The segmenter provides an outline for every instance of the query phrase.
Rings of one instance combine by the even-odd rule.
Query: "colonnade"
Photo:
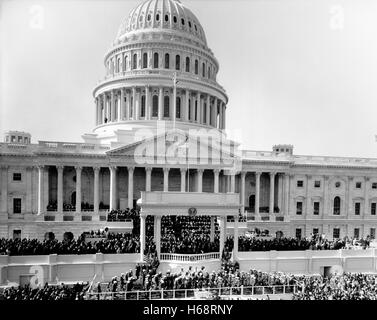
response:
[[[219,129],[225,129],[226,117],[226,103],[216,97],[209,94],[197,91],[181,90],[176,95],[176,114],[173,116],[174,108],[174,95],[173,88],[169,87],[153,87],[146,85],[147,86],[116,89],[108,91],[98,95],[95,99],[96,107],[96,126],[107,123],[134,120],[173,120],[174,116],[177,121],[191,122],[209,126]]]

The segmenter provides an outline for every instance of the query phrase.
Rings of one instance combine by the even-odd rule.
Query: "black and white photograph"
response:
[[[245,310],[262,301],[284,300],[288,305],[300,300],[377,300],[377,15],[377,2],[372,0],[7,0],[1,0],[0,9],[0,307],[6,303],[70,301],[74,304],[102,305],[115,302],[124,307],[136,301],[140,303],[133,318],[167,316],[175,319],[185,315],[232,316],[240,299]]]

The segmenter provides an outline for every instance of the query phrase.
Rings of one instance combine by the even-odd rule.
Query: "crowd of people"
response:
[[[174,235],[163,235],[161,238],[161,252],[164,253],[194,254],[200,254],[219,251],[219,237],[217,236],[214,237],[214,241],[211,241],[210,236],[204,234],[200,235],[187,232],[188,231],[183,231],[181,235],[178,236]]]
[[[105,253],[136,253],[140,252],[140,244],[139,237],[131,234],[126,234],[116,233],[118,234],[109,233],[105,239],[101,238],[95,241],[87,241],[84,233],[77,240],[73,239],[66,239],[62,241],[51,239],[40,241],[36,239],[0,239],[0,255],[41,255],[56,254],[65,255]],[[150,251],[153,246],[153,239],[147,239],[147,244],[146,248]]]
[[[22,286],[16,287],[5,288],[0,294],[0,300],[14,300],[18,301],[23,300],[40,300],[44,301],[63,300],[84,300],[85,294],[89,287],[89,283],[77,283],[73,286],[63,285],[50,285],[49,286],[47,282],[42,288],[37,287],[33,288],[29,285]]]
[[[315,250],[335,250],[351,248],[355,242],[355,239],[351,239],[347,238],[330,240],[323,236],[318,234],[308,238],[277,237],[270,238],[258,237],[240,236],[238,242],[238,251],[269,251],[273,250],[280,251]],[[225,247],[232,251],[233,245],[234,240],[232,236],[226,238]],[[357,240],[361,244],[361,248],[365,249],[369,247],[370,242],[369,238]]]
[[[107,220],[107,221],[112,222],[116,221],[121,222],[123,222],[127,220],[132,220],[133,222],[140,219],[140,214],[139,210],[126,208],[128,209],[124,210],[112,210],[108,213]]]
[[[354,274],[348,273],[340,275],[335,275],[331,277],[307,277],[301,281],[301,289],[293,297],[294,300],[377,300],[377,276],[375,275],[356,273]]]

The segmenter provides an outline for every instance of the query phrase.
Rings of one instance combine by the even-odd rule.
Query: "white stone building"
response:
[[[237,143],[226,139],[225,132],[228,97],[225,91],[215,80],[220,66],[212,51],[208,48],[204,31],[196,16],[178,0],[147,0],[136,7],[122,24],[112,46],[105,56],[106,77],[94,88],[96,122],[92,132],[82,136],[84,142],[70,143],[51,141],[31,142],[31,136],[23,132],[7,131],[4,142],[0,144],[0,237],[16,237],[43,238],[46,232],[53,232],[59,239],[67,230],[77,234],[107,226],[106,215],[108,210],[133,208],[143,192],[165,192],[176,209],[187,211],[191,207],[205,208],[198,214],[214,213],[208,205],[209,193],[224,193],[225,204],[235,194],[239,194],[237,206],[224,207],[223,215],[236,215],[239,207],[247,216],[247,229],[266,229],[273,233],[280,231],[289,236],[306,236],[316,232],[333,237],[375,235],[377,223],[376,211],[377,197],[377,159],[349,158],[295,155],[291,145],[277,145],[270,151],[239,150]],[[175,146],[179,153],[184,149],[188,154],[169,154],[169,148]],[[188,204],[190,192],[195,203]],[[186,194],[184,203],[178,192]],[[142,158],[135,156],[141,148]],[[195,156],[190,158],[191,150]]]

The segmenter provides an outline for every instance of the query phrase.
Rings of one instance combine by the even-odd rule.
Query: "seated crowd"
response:
[[[0,300],[14,300],[18,301],[23,300],[40,300],[44,301],[63,300],[84,300],[85,294],[89,287],[89,283],[84,283],[82,284],[78,283],[72,286],[64,285],[49,285],[46,283],[44,287],[40,288],[33,288],[29,285],[16,287],[5,288],[3,292],[0,295]]]
[[[137,220],[140,218],[140,214],[139,210],[126,208],[128,209],[124,210],[112,210],[108,213],[107,220],[107,221],[111,222],[116,221],[123,222],[130,219],[133,221]]]
[[[0,239],[0,255],[39,255],[58,254],[62,255],[67,254],[75,255],[75,254],[116,253],[136,253],[140,252],[140,246],[139,237],[131,234],[115,234],[109,233],[106,238],[93,241],[86,241],[84,233],[77,240],[73,239],[68,239],[61,241],[53,239],[40,241],[36,239]],[[153,243],[152,239],[147,238],[147,248],[153,247]]]
[[[353,239],[347,239],[349,238],[330,240],[320,235],[314,235],[310,238],[293,238],[289,237],[265,238],[241,236],[239,238],[239,251],[272,251],[270,250],[285,251],[310,250],[335,250],[349,248],[352,246]],[[229,236],[226,240],[225,247],[232,249],[233,247],[233,237]],[[369,247],[370,240],[368,236],[365,240],[363,239],[359,240],[362,244],[363,249]]]

